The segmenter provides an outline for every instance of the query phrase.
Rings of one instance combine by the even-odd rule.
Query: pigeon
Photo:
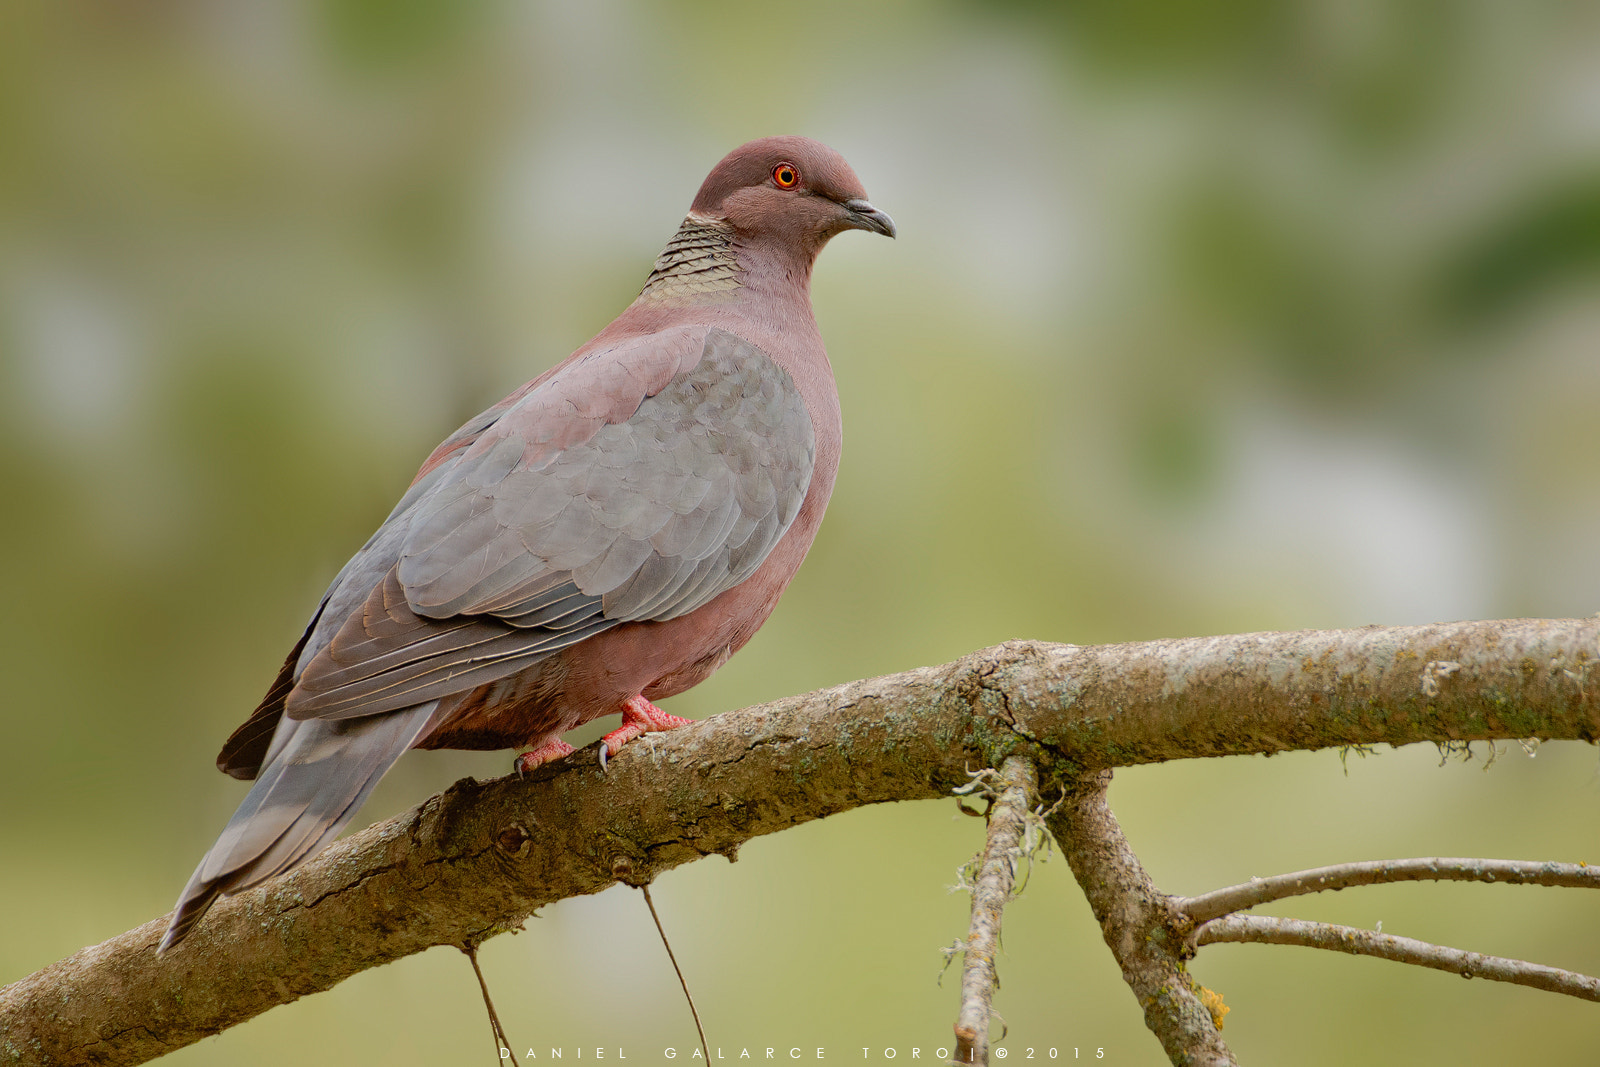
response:
[[[857,176],[837,152],[807,137],[753,140],[714,166],[631,306],[571,356],[464,424],[433,451],[387,519],[336,576],[258,708],[223,745],[218,769],[254,785],[184,888],[159,948],[163,954],[183,940],[219,896],[241,892],[307,861],[339,834],[389,768],[409,748],[526,749],[513,763],[519,774],[574,752],[560,735],[599,716],[621,712],[623,723],[600,742],[601,765],[633,737],[689,724],[654,704],[704,681],[750,639],[774,608],[813,542],[834,485],[842,442],[840,401],[808,296],[813,263],[828,239],[850,228],[895,237],[895,223],[870,203]]]

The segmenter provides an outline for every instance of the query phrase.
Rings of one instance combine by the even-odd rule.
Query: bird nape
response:
[[[601,764],[635,736],[688,724],[653,704],[702,682],[748,641],[769,615],[811,546],[834,486],[842,425],[833,375],[810,307],[809,282],[816,255],[830,238],[850,228],[895,236],[894,221],[871,205],[856,175],[836,152],[810,138],[776,137],[747,143],[714,166],[632,305],[572,355],[462,426],[433,451],[389,517],[337,575],[259,707],[222,747],[218,768],[255,783],[183,890],[159,950],[168,951],[190,933],[216,898],[248,889],[311,858],[349,822],[383,774],[408,748],[527,749],[514,763],[519,772],[573,752],[560,735],[599,716],[621,712],[624,722],[600,743]]]

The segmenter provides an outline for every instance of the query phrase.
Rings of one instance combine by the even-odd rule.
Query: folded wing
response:
[[[703,329],[656,336],[625,351],[597,350],[527,393],[449,462],[427,476],[433,483],[389,523],[395,561],[370,581],[361,603],[341,611],[336,590],[301,656],[300,673],[285,702],[290,717],[336,719],[395,711],[506,677],[571,644],[627,620],[666,620],[693,610],[751,575],[793,522],[810,482],[815,452],[813,426],[793,380],[761,350],[729,332]]]

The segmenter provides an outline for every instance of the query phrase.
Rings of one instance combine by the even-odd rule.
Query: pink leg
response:
[[[616,755],[628,741],[648,732],[660,732],[692,724],[696,721],[667,713],[642,696],[638,694],[622,704],[623,721],[621,726],[603,737],[600,752],[600,761],[603,769],[609,757]]]
[[[568,756],[575,750],[568,744],[558,738],[547,742],[537,748],[522,754],[515,758],[513,768],[520,778],[540,765]]]

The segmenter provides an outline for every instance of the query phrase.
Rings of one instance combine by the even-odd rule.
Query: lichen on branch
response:
[[[948,796],[976,767],[999,767],[1008,756],[1024,756],[1039,768],[1041,791],[1101,769],[1175,759],[1364,744],[1534,738],[1594,740],[1600,733],[1599,620],[1523,620],[1195,638],[1090,647],[1012,641],[945,664],[852,683],[725,714],[624,749],[603,775],[589,753],[546,766],[525,780],[464,781],[410,812],[346,838],[300,869],[219,904],[180,949],[159,960],[153,950],[166,920],[159,918],[0,989],[0,1064],[141,1063],[365,970],[432,946],[469,944],[518,925],[544,904],[606,888],[625,859],[636,881],[800,823],[873,803]]]

